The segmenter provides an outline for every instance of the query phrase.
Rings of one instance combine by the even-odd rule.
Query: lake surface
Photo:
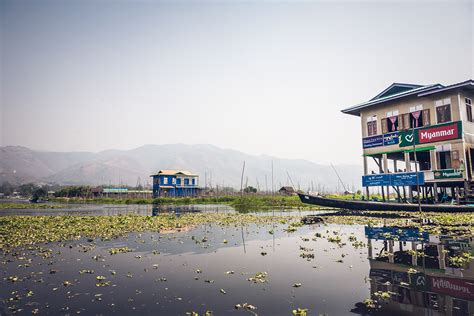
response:
[[[6,209],[0,209],[0,216],[8,216],[12,215],[25,216],[62,216],[66,215],[89,216],[102,216],[129,215],[155,216],[164,213],[169,213],[180,214],[197,212],[212,213],[235,213],[236,211],[232,206],[221,204],[213,204],[205,205],[201,204],[191,205],[141,205],[131,204],[127,205],[105,204],[60,204],[63,208],[40,209],[36,208]],[[291,215],[302,216],[310,214],[317,214],[323,212],[327,212],[320,209],[310,210],[280,209],[270,210],[262,212],[248,212],[251,213],[260,214]],[[53,206],[59,204],[51,203]]]
[[[387,241],[387,232],[358,225],[314,225],[298,227],[297,231],[290,233],[286,232],[287,225],[275,224],[239,226],[221,226],[212,224],[199,226],[187,231],[167,233],[133,233],[125,237],[109,240],[92,239],[39,245],[1,254],[0,315],[21,311],[21,314],[97,314],[184,315],[193,311],[202,315],[207,311],[212,311],[214,315],[234,314],[239,315],[292,315],[292,309],[308,308],[308,315],[353,315],[357,314],[402,315],[474,315],[474,262],[466,270],[450,266],[447,258],[461,251],[473,251],[473,237],[455,239],[441,236],[420,235],[418,231],[396,230],[401,241]],[[379,302],[370,311],[363,302],[379,291],[389,293],[387,298]],[[406,255],[408,249],[424,249],[429,256],[423,259]],[[110,254],[110,248],[126,250],[127,246],[130,252]],[[237,304],[251,304],[256,309],[234,308]],[[415,235],[417,242],[411,242]]]

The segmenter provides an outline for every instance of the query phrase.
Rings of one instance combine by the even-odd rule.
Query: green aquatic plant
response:
[[[448,260],[451,265],[455,267],[461,268],[465,266],[469,263],[471,262],[474,257],[469,253],[467,252],[465,252],[461,254],[460,255],[448,257]]]
[[[308,309],[298,308],[294,310],[293,309],[292,314],[295,316],[307,316]]]
[[[258,272],[252,277],[248,278],[248,282],[249,281],[256,283],[262,283],[267,282],[267,278],[268,274],[267,272]]]

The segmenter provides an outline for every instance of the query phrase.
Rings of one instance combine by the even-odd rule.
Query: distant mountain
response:
[[[0,184],[6,181],[16,184],[31,182],[40,182],[64,184],[87,184],[91,185],[108,184],[117,185],[121,183],[133,186],[137,184],[139,177],[141,183],[151,182],[149,176],[161,169],[185,169],[200,174],[200,182],[202,187],[207,180],[208,185],[229,186],[239,188],[243,161],[245,161],[245,182],[262,190],[271,189],[271,162],[274,167],[274,188],[290,184],[287,173],[289,173],[295,186],[305,190],[311,187],[332,190],[338,186],[337,176],[331,167],[299,159],[283,159],[262,155],[250,155],[234,150],[224,149],[211,145],[194,145],[172,144],[168,145],[147,145],[129,150],[109,150],[96,153],[86,152],[46,152],[36,151],[23,147],[14,146],[0,147]],[[335,167],[348,188],[359,187],[362,168],[357,165],[339,165]]]

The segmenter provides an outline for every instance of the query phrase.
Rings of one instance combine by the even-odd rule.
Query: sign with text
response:
[[[420,185],[423,185],[425,183],[424,174],[423,172],[418,172],[418,178],[416,172],[407,172],[403,173],[380,174],[364,175],[362,178],[362,187],[377,186],[411,186],[417,184],[417,180]]]
[[[407,172],[405,173],[397,173],[391,174],[391,185],[396,186],[406,186],[417,185],[417,173],[415,172]],[[423,185],[425,181],[424,180],[424,173],[422,172],[418,172],[418,181],[420,185]]]
[[[376,135],[378,136],[374,136],[363,138],[363,148],[371,148],[376,147],[383,146],[383,135]]]
[[[398,132],[392,132],[394,133],[382,134],[384,135],[379,135],[363,138],[363,149],[377,147],[395,145],[399,143],[399,136]]]
[[[390,174],[375,174],[373,175],[366,175],[362,177],[362,185],[363,187],[374,186],[386,186],[390,185]]]
[[[399,143],[399,147],[404,147],[413,146],[413,142],[415,145],[431,143],[450,140],[460,139],[462,136],[462,123],[459,121],[457,122],[437,125],[418,128],[413,131],[411,130],[407,130],[400,132]]]
[[[399,138],[398,132],[393,132],[395,133],[384,134],[383,137],[383,145],[386,146],[393,145],[397,145],[399,142]]]
[[[453,278],[437,277],[431,276],[431,291],[436,293],[448,295],[454,297],[463,299],[474,300],[474,283],[466,280]]]
[[[436,179],[446,179],[459,178],[463,178],[463,171],[458,169],[446,169],[442,170],[437,170],[433,171],[434,177]]]
[[[365,236],[370,239],[383,240],[413,241],[422,241],[429,242],[429,236],[428,232],[421,232],[416,228],[402,228],[404,229],[393,227],[375,227],[365,226]]]

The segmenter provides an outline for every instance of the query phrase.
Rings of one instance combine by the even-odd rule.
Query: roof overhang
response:
[[[433,91],[429,91],[423,92],[418,94],[419,97],[423,96],[439,93],[456,89],[470,90],[474,90],[474,80],[471,79],[460,83],[458,83],[441,88]]]
[[[410,90],[380,98],[371,100],[345,109],[341,110],[342,113],[351,115],[360,116],[361,109],[362,110],[372,106],[399,99],[411,96],[417,95],[423,92],[437,91],[442,88],[444,88],[444,86],[440,84],[434,84],[430,85],[422,86]]]

